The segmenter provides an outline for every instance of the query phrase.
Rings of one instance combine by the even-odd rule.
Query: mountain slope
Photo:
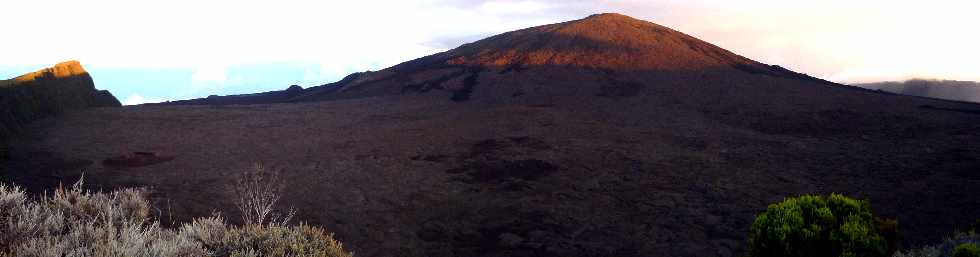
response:
[[[0,84],[0,138],[5,138],[28,122],[69,110],[76,110],[91,107],[121,106],[118,100],[107,91],[96,89],[90,76],[78,61],[68,61],[5,81]]]
[[[334,83],[309,88],[290,98],[270,98],[265,95],[284,95],[283,91],[234,96],[238,104],[311,101],[436,92],[449,92],[452,101],[464,101],[474,97],[489,100],[499,100],[529,93],[529,84],[538,83],[525,78],[515,79],[513,74],[532,69],[529,73],[561,75],[566,72],[585,73],[581,78],[586,82],[606,83],[609,79],[623,73],[669,72],[674,73],[716,73],[712,76],[722,76],[726,73],[748,73],[829,83],[775,66],[761,64],[690,36],[656,24],[619,14],[608,13],[594,15],[578,20],[536,27],[505,33],[464,45],[449,51],[420,58],[379,71],[356,73]],[[613,83],[633,85],[606,88],[582,86],[583,93],[614,95],[636,93],[639,78],[627,79]],[[217,104],[233,98],[228,97],[171,102],[166,104]],[[545,88],[544,95],[568,93],[568,88]]]
[[[95,109],[32,124],[28,133],[16,138],[8,166],[15,181],[36,191],[73,181],[84,169],[86,182],[98,189],[137,185],[152,186],[159,210],[174,210],[167,216],[180,221],[211,214],[216,208],[235,220],[236,211],[229,193],[235,175],[259,162],[280,171],[287,186],[283,204],[299,208],[297,219],[324,226],[361,256],[739,256],[753,215],[786,196],[835,192],[870,200],[877,215],[899,219],[906,245],[931,242],[980,216],[980,143],[980,105],[887,94],[830,83],[772,66],[759,64],[669,29],[618,15],[608,14],[507,33],[379,71],[354,74],[336,83],[304,89],[283,104],[200,106],[166,105]],[[99,162],[134,151],[159,153],[173,160],[141,167],[119,168]],[[282,93],[252,95],[267,104]],[[247,98],[216,98],[248,103]]]
[[[338,82],[309,89],[307,93],[291,101],[303,101],[426,92],[432,90],[452,92],[452,99],[456,101],[467,100],[474,94],[479,98],[501,98],[528,93],[526,88],[531,81],[509,79],[509,73],[535,69],[537,73],[561,75],[562,71],[546,71],[550,69],[577,69],[576,73],[601,73],[601,77],[616,76],[612,73],[649,72],[697,73],[712,72],[716,73],[737,72],[811,80],[815,79],[774,66],[761,64],[695,38],[659,25],[618,14],[595,14],[584,19],[536,27],[505,33],[464,45],[455,49],[408,62],[380,71],[355,74]],[[636,91],[628,86],[614,91]],[[586,86],[581,89],[594,91],[599,89]],[[589,82],[597,78],[582,78]],[[618,94],[630,92],[612,92]]]

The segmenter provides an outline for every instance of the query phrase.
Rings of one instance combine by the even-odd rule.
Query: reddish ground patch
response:
[[[133,167],[139,167],[152,165],[173,160],[174,156],[162,156],[154,152],[134,152],[119,156],[108,158],[103,161],[103,165],[110,167],[124,168]]]

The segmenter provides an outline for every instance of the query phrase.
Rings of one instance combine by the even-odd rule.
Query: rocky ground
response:
[[[668,256],[709,255],[730,256],[739,253],[752,216],[783,197],[800,194],[837,192],[871,200],[877,214],[900,219],[906,243],[913,245],[939,239],[950,230],[980,216],[978,190],[980,149],[977,145],[980,115],[911,107],[895,111],[870,112],[841,107],[826,110],[724,118],[744,110],[694,110],[642,103],[664,101],[655,97],[631,100],[598,98],[587,105],[559,99],[552,103],[506,104],[444,101],[449,95],[429,94],[313,103],[237,106],[161,106],[93,109],[35,123],[28,134],[14,140],[8,167],[14,180],[38,190],[76,179],[83,172],[92,187],[148,186],[154,190],[160,215],[180,220],[207,215],[216,209],[234,217],[230,193],[231,177],[259,162],[282,170],[289,184],[285,204],[299,208],[298,219],[327,227],[361,256]],[[141,167],[121,168],[104,165],[101,160],[136,151],[150,151],[175,158],[169,161]]]

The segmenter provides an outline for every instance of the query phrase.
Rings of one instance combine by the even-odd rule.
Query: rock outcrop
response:
[[[76,110],[93,107],[112,107],[121,106],[120,102],[109,92],[105,90],[97,90],[92,79],[78,61],[66,61],[54,66],[23,75],[0,82],[0,138],[5,138],[20,129],[26,124],[35,120],[67,111]]]

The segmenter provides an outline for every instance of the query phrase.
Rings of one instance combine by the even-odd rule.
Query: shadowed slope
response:
[[[90,76],[77,61],[67,61],[54,66],[20,76],[0,83],[0,127],[0,138],[4,138],[16,131],[25,124],[34,120],[66,111],[92,107],[121,106],[118,100],[107,91],[96,89]]]

